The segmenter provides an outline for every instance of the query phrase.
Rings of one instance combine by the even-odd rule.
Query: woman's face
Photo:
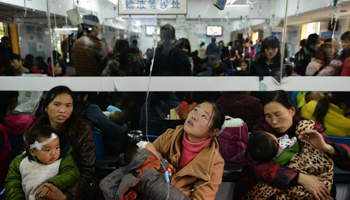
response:
[[[292,126],[293,122],[293,117],[295,114],[295,108],[293,107],[290,109],[285,108],[283,105],[277,102],[270,102],[264,106],[264,111],[265,119],[270,126],[278,133],[284,133]]]
[[[68,94],[67,93],[64,93],[57,95],[49,104],[45,109],[45,111],[49,116],[50,123],[52,127],[56,130],[61,126],[62,126],[65,121],[70,117],[73,110],[73,101],[72,97]]]
[[[218,128],[211,130],[212,121],[210,120],[215,116],[211,116],[213,115],[213,106],[209,103],[205,102],[195,107],[188,115],[184,125],[184,129],[188,136],[188,140],[193,143],[197,143],[203,141],[212,136],[216,134],[219,130]]]
[[[273,59],[277,54],[278,50],[278,48],[273,48],[269,47],[265,49],[265,53],[268,60],[269,61]]]
[[[54,73],[57,75],[61,75],[62,73],[62,68],[59,64],[58,62],[54,67]]]

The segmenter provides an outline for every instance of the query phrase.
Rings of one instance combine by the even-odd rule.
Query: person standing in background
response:
[[[102,71],[106,67],[107,61],[107,47],[101,41],[97,36],[100,30],[99,25],[99,19],[94,15],[83,15],[83,21],[82,26],[84,31],[84,35],[77,40],[74,44],[73,49],[73,55],[74,65],[76,72],[76,76],[100,76]]]

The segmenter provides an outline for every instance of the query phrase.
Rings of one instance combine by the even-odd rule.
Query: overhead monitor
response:
[[[222,29],[222,26],[207,26],[206,35],[209,36],[222,36],[222,31],[223,33]]]
[[[152,36],[155,30],[156,27],[158,35],[160,34],[160,27],[159,26],[149,25],[147,26],[146,27],[146,35],[151,36]]]

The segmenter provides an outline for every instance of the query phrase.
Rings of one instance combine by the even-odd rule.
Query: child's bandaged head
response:
[[[34,144],[32,144],[31,143],[30,148],[35,148],[39,150],[41,150],[41,148],[45,145],[49,143],[53,140],[59,137],[54,133],[51,133],[50,139],[49,137],[46,141],[38,143],[40,142],[36,141],[35,140]]]

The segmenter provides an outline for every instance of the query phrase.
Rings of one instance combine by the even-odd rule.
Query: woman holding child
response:
[[[164,175],[160,172],[154,169],[150,169],[142,173],[140,177],[140,183],[136,187],[145,195],[152,199],[166,199],[167,195],[170,194],[169,199],[214,199],[219,186],[222,180],[222,176],[224,167],[224,161],[219,152],[219,143],[215,136],[219,131],[224,121],[224,114],[222,109],[216,103],[208,102],[203,102],[194,108],[189,114],[184,124],[176,127],[176,129],[169,129],[156,140],[153,144],[155,148],[154,152],[158,151],[163,157],[178,170],[170,178],[170,182],[169,186],[164,179]]]
[[[297,110],[287,92],[280,90],[267,93],[263,101],[264,115],[266,116],[258,122],[254,129],[261,131],[265,131],[273,134],[278,138],[287,134],[291,138],[297,136],[295,131],[299,130],[300,134],[299,138],[306,141],[316,148],[324,152],[333,160],[335,165],[345,170],[350,170],[349,166],[350,148],[346,145],[334,143],[324,138],[324,133],[325,128],[319,123],[297,116]],[[262,181],[273,187],[282,189],[293,186],[301,185],[305,190],[313,195],[315,199],[328,199],[330,194],[335,199],[335,192],[333,186],[331,192],[327,189],[321,179],[315,176],[302,173],[281,164],[273,163],[269,161],[265,162],[258,162],[251,159],[249,155],[247,155],[247,164],[242,171],[245,175],[237,182],[234,194],[235,198],[240,199],[247,194],[250,189],[259,181]],[[305,121],[312,122],[310,126],[305,126]]]
[[[45,110],[45,114],[38,118],[29,131],[43,125],[49,125],[61,135],[67,136],[69,139],[73,150],[71,154],[80,171],[80,179],[74,186],[69,187],[67,191],[61,191],[52,184],[47,184],[53,192],[45,199],[97,199],[99,198],[93,195],[99,191],[93,168],[95,163],[96,155],[95,147],[93,143],[93,136],[91,128],[85,124],[79,115],[73,111],[73,95],[71,90],[65,86],[56,86],[49,91],[44,102],[43,106]],[[59,144],[62,146],[65,144]]]

